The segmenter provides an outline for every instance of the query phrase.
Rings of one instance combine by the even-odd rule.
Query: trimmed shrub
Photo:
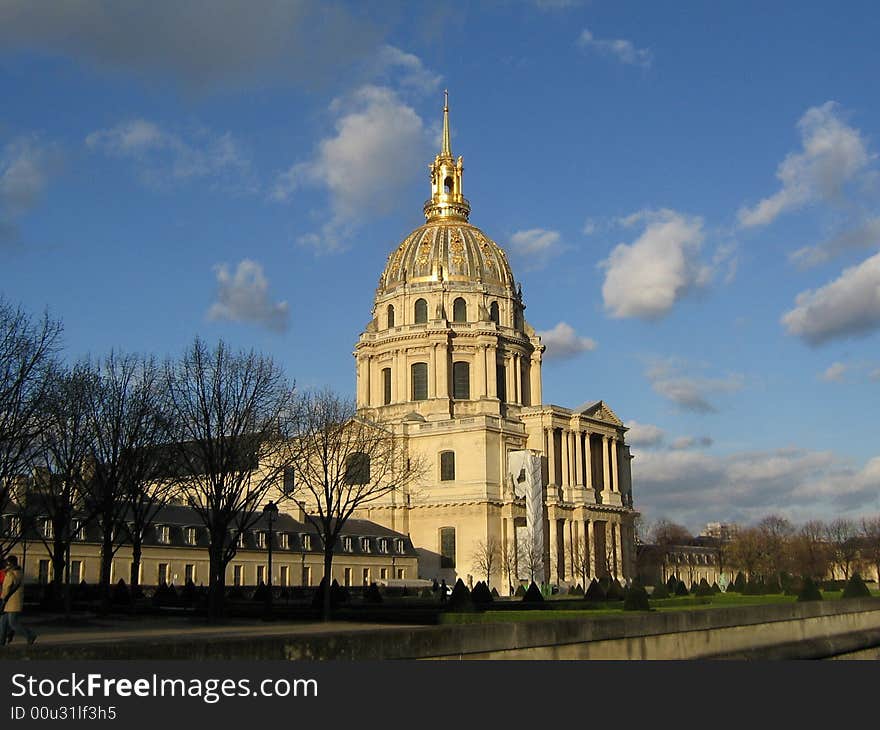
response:
[[[473,609],[472,593],[463,582],[460,577],[456,582],[453,588],[452,593],[449,598],[449,604],[451,609],[457,611],[464,611]]]
[[[114,586],[111,597],[112,604],[117,605],[131,605],[131,595],[128,587],[124,580],[120,579]]]
[[[349,593],[347,589],[340,586],[337,580],[333,579],[330,588],[330,599],[331,609],[349,600]],[[323,608],[323,602],[324,592],[326,589],[326,577],[322,577],[321,581],[317,589],[312,596],[312,608]]]
[[[670,594],[674,594],[677,588],[678,582],[678,578],[674,575],[670,575],[666,583],[667,592]]]
[[[743,573],[741,571],[737,573],[734,583],[735,585],[735,591],[739,593],[744,593],[747,583],[746,579]]]
[[[746,584],[742,591],[743,595],[760,595],[764,586],[762,584],[758,579],[751,577]]]
[[[617,601],[624,600],[626,596],[623,587],[617,579],[614,579],[609,585],[608,589],[606,591],[606,600],[613,601],[611,600]]]
[[[570,590],[570,595],[575,596],[581,597],[585,594],[583,588],[579,582],[575,587]]]
[[[596,602],[606,601],[606,595],[605,591],[600,583],[593,579],[588,587],[584,597],[585,600]]]
[[[539,588],[533,580],[522,598],[523,602],[542,602],[544,598]]]
[[[493,600],[492,594],[486,583],[482,581],[476,583],[471,594],[471,599],[475,605],[484,605],[491,604]]]
[[[648,595],[644,588],[639,585],[635,584],[630,587],[623,605],[623,610],[628,611],[650,611],[650,607]]]
[[[695,594],[700,597],[708,597],[713,595],[714,593],[711,586],[710,586],[705,578],[701,579],[696,591]]]
[[[782,592],[782,587],[779,581],[779,577],[775,575],[765,581],[763,588],[763,594],[776,594]]]
[[[501,597],[496,587],[493,587],[491,591],[491,595],[493,599]]]
[[[690,594],[695,595],[697,594],[699,586],[697,582],[696,581],[692,581],[689,591]]]
[[[363,595],[364,603],[373,604],[380,604],[383,602],[383,598],[376,583],[372,581],[365,590]],[[428,589],[428,595],[431,595]]]
[[[675,596],[688,596],[689,592],[687,587],[684,582],[679,580],[677,583],[675,590]]]
[[[711,587],[713,594],[716,594],[721,593],[721,589],[716,581],[712,583]]]
[[[669,597],[669,592],[666,584],[661,581],[658,581],[657,585],[655,585],[653,592],[651,595],[651,599],[664,599]]]
[[[822,595],[815,583],[809,578],[805,578],[803,582],[803,586],[797,598],[797,602],[823,600]]]
[[[514,594],[515,597],[522,598],[526,595],[526,589],[521,583],[517,588]]]
[[[844,598],[859,598],[870,597],[870,592],[859,573],[854,573],[846,584],[841,597]]]

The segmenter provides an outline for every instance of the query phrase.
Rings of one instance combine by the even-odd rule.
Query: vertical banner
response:
[[[535,583],[541,584],[545,580],[543,525],[543,507],[541,457],[539,453],[531,450],[508,451],[508,475],[513,484],[514,494],[518,497],[526,497],[526,544],[518,543],[518,564],[534,574]]]

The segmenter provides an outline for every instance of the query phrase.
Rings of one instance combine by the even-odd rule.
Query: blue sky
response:
[[[0,0],[0,293],[36,313],[45,308],[63,320],[69,358],[116,349],[174,356],[197,334],[273,354],[302,387],[327,384],[349,394],[354,389],[353,344],[371,316],[372,295],[387,255],[422,218],[427,164],[437,149],[443,88],[449,88],[454,153],[463,155],[473,222],[506,248],[523,287],[529,321],[546,336],[545,400],[568,407],[602,397],[631,426],[636,502],[649,522],[664,516],[698,530],[707,520],[753,521],[773,511],[798,520],[880,512],[880,458],[876,415],[880,385],[880,99],[874,91],[880,56],[876,35],[880,12],[873,3],[675,3],[515,1],[433,7],[416,3],[322,4],[287,2],[72,3],[53,7],[16,0]]]

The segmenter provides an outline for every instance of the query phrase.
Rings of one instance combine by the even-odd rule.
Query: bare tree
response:
[[[809,521],[802,525],[790,540],[790,562],[795,574],[816,580],[820,580],[826,576],[829,568],[830,554],[826,540],[827,526],[819,521]]]
[[[861,522],[861,531],[862,558],[874,568],[879,585],[880,583],[880,516],[876,516],[872,518],[864,518]]]
[[[683,526],[665,519],[659,519],[652,527],[649,533],[652,541],[658,545],[689,545],[693,539],[693,535]]]
[[[486,582],[489,586],[491,574],[496,571],[498,564],[501,559],[501,541],[496,537],[491,535],[485,540],[481,540],[476,543],[472,557],[472,563],[480,572],[486,576]]]
[[[512,596],[513,592],[514,577],[516,577],[518,582],[517,569],[517,565],[516,542],[514,538],[510,537],[502,543],[500,550],[500,557],[502,569],[507,578],[509,592]]]
[[[750,578],[757,575],[761,564],[762,554],[762,545],[760,532],[754,527],[740,529],[730,544],[729,552],[732,565],[744,572]]]
[[[212,350],[197,338],[180,359],[167,365],[164,378],[169,414],[175,427],[175,436],[169,448],[174,457],[176,474],[182,497],[197,511],[209,535],[209,616],[213,621],[223,613],[226,568],[236,553],[241,536],[261,518],[264,499],[272,488],[276,486],[290,462],[290,427],[292,423],[293,390],[282,371],[270,358],[251,352],[232,352],[222,341]]]
[[[61,325],[46,315],[35,320],[0,297],[0,513],[6,512],[18,478],[28,472],[33,459],[37,440],[43,426],[41,410],[49,381],[49,375],[61,334]],[[8,532],[0,535],[0,556],[5,555],[14,545],[23,533],[12,534]]]
[[[517,543],[517,560],[519,565],[528,573],[530,582],[535,582],[535,578],[544,568],[544,555],[543,546],[536,543],[529,535],[526,539]]]
[[[141,512],[139,529],[143,529],[144,512],[141,498],[161,472],[157,465],[156,448],[168,435],[168,420],[161,406],[161,370],[153,358],[112,353],[96,366],[94,385],[89,391],[89,415],[92,430],[91,473],[83,483],[84,502],[93,521],[97,523],[101,533],[101,562],[100,581],[103,611],[109,609],[113,557],[123,544],[137,536],[134,559],[140,561],[140,532],[130,528],[135,506]]]
[[[788,543],[794,532],[794,527],[787,519],[778,515],[769,515],[761,520],[757,526],[757,532],[760,556],[758,569],[766,580],[778,581],[780,574],[787,571],[789,567],[787,560],[789,554]]]
[[[831,554],[831,562],[843,575],[843,580],[848,580],[851,572],[859,557],[858,531],[854,522],[844,518],[838,518],[828,524],[826,530],[826,537]]]
[[[94,380],[95,374],[88,364],[83,363],[68,369],[54,368],[43,408],[44,423],[38,438],[38,454],[30,487],[36,512],[48,522],[50,529],[37,532],[50,556],[53,568],[52,590],[55,603],[63,602],[66,610],[70,611],[69,576],[71,542],[76,538],[84,517],[81,495],[86,476],[88,458],[92,452],[93,434],[90,416],[90,392],[95,386]]]
[[[295,484],[292,496],[309,521],[317,530],[324,554],[323,615],[326,621],[331,615],[330,589],[332,578],[333,552],[345,523],[355,512],[387,496],[405,493],[426,472],[423,462],[407,452],[405,440],[393,431],[365,419],[357,413],[355,403],[328,390],[305,393],[298,402],[295,446],[296,458],[292,460]]]
[[[589,550],[584,539],[580,539],[571,541],[567,551],[567,558],[574,572],[579,576],[581,585],[585,590],[589,584],[591,571],[591,559]]]

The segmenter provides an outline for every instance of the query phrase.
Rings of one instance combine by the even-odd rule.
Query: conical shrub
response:
[[[666,584],[662,581],[658,581],[651,596],[652,599],[664,599],[669,597],[669,592]]]
[[[675,591],[675,596],[688,596],[689,592],[687,587],[684,582],[679,580],[676,586]]]
[[[580,597],[584,595],[584,589],[579,582],[575,587],[570,590],[569,595],[576,596]]]
[[[480,581],[475,585],[471,595],[471,599],[475,605],[484,605],[491,604],[493,600],[492,593],[485,582]]]
[[[841,598],[863,598],[870,597],[870,592],[859,573],[854,573],[847,583],[844,589]]]
[[[523,597],[523,602],[542,602],[544,598],[539,587],[532,581],[528,589]]]
[[[797,598],[797,602],[824,600],[823,599],[822,595],[815,583],[809,578],[805,578],[803,584],[802,588]]]
[[[623,587],[617,579],[615,579],[610,583],[606,593],[606,600],[612,601],[620,601],[625,599],[625,593]]]
[[[517,588],[514,594],[516,596],[514,597],[523,598],[526,594],[526,589],[521,583]]]
[[[472,596],[471,592],[463,582],[460,577],[454,585],[452,593],[449,599],[450,608],[457,611],[462,611],[472,609],[473,605]]]
[[[715,582],[712,583],[711,587],[713,594],[716,594],[721,593],[721,589],[718,584],[716,580]]]
[[[674,594],[677,588],[678,583],[678,579],[675,575],[671,575],[666,582],[666,586],[668,594]]]
[[[364,603],[371,604],[380,604],[383,602],[383,598],[379,590],[378,586],[375,582],[371,582],[365,590],[363,595]]]
[[[623,609],[626,611],[647,611],[651,610],[648,595],[644,588],[639,585],[633,584],[630,588],[624,601]]]
[[[735,582],[735,591],[739,593],[744,593],[747,583],[744,573],[738,572],[734,582]]]
[[[584,596],[584,600],[595,602],[601,602],[606,600],[606,593],[602,586],[597,580],[593,579],[590,584]]]
[[[702,597],[711,597],[714,593],[711,586],[710,586],[705,578],[702,578],[697,586],[697,591],[696,589],[695,595]]]

